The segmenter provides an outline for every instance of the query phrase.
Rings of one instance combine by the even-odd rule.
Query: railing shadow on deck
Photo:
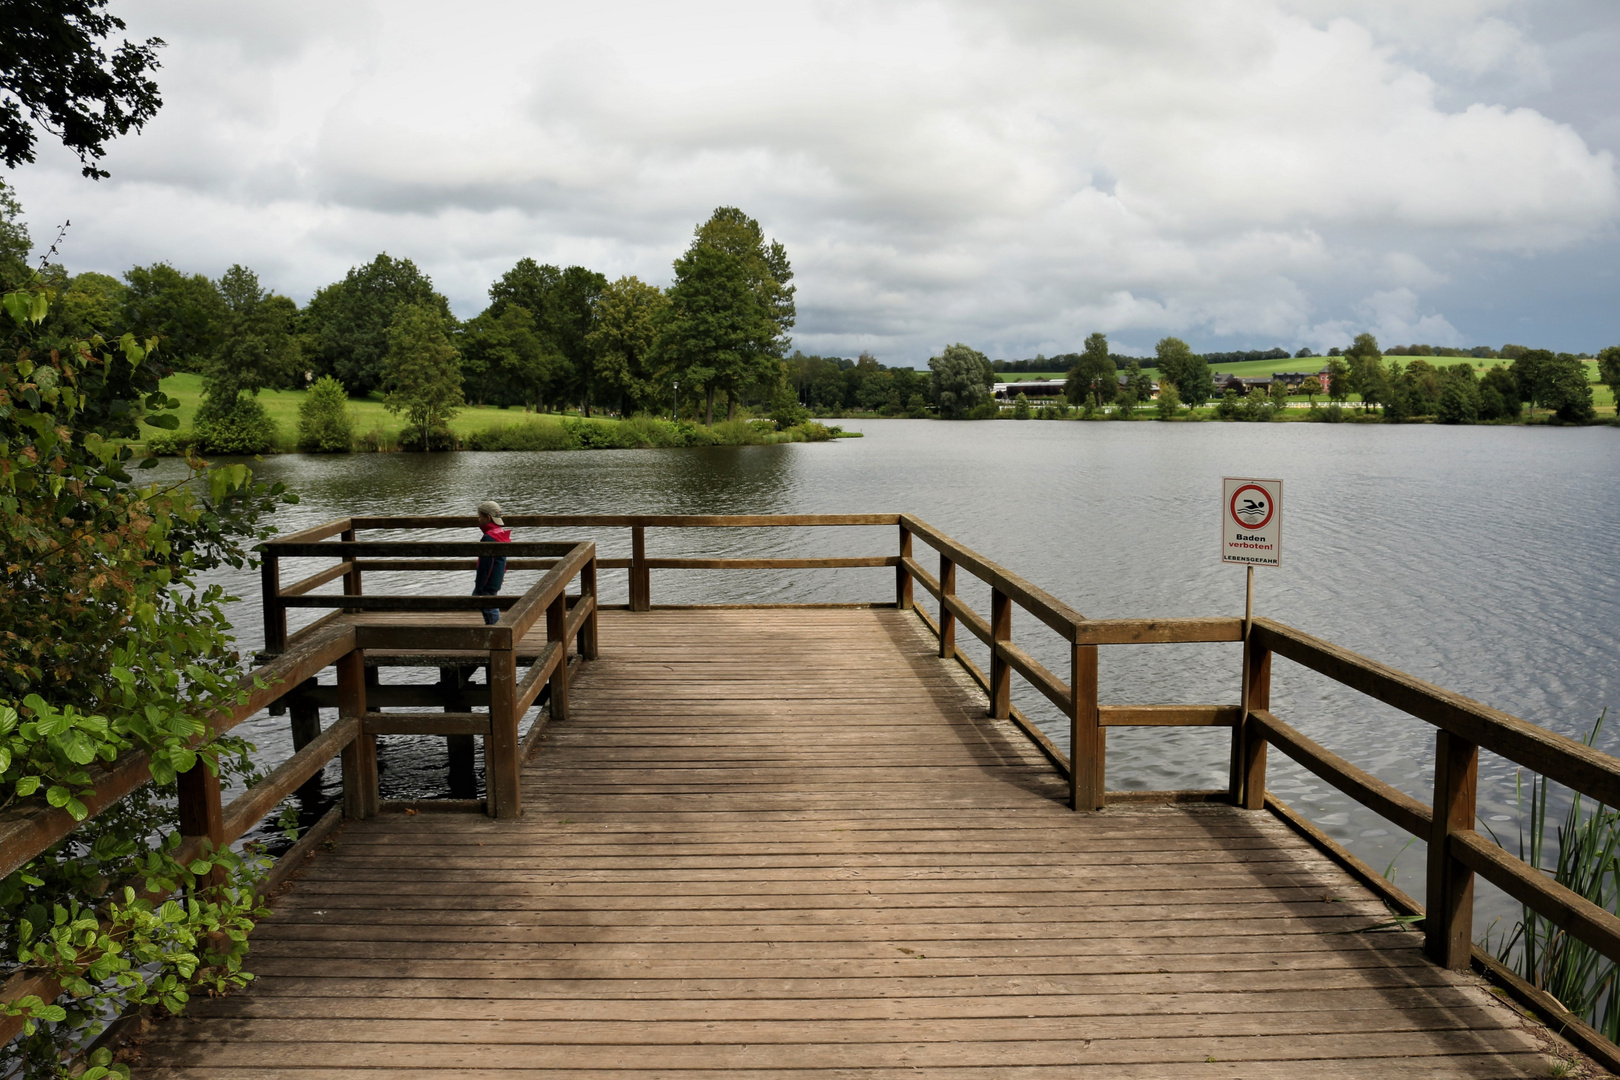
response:
[[[222,808],[217,780],[199,766],[180,780],[182,853],[232,843],[336,756],[343,760],[343,805],[307,833],[271,874],[278,881],[341,817],[362,818],[378,813],[375,738],[381,732],[485,737],[488,812],[499,819],[519,815],[518,773],[537,746],[546,716],[519,740],[518,719],[540,699],[558,719],[568,714],[569,643],[577,643],[574,665],[597,655],[597,576],[601,570],[627,570],[631,612],[652,609],[651,571],[894,567],[895,598],[866,604],[914,611],[936,640],[938,657],[957,661],[986,694],[988,716],[1014,722],[1067,779],[1072,808],[1099,811],[1112,800],[1225,802],[1281,818],[1375,890],[1397,911],[1421,916],[1427,954],[1448,969],[1482,968],[1606,1065],[1620,1065],[1620,1052],[1546,995],[1522,982],[1472,945],[1474,875],[1479,874],[1614,962],[1620,962],[1620,919],[1561,886],[1473,830],[1480,746],[1611,806],[1620,805],[1620,760],[1277,622],[1234,618],[1094,620],[908,513],[854,515],[510,515],[510,527],[631,531],[630,559],[598,559],[594,540],[560,543],[515,542],[501,550],[513,569],[545,569],[546,574],[520,597],[367,596],[364,572],[466,569],[490,547],[476,543],[357,539],[359,531],[469,528],[477,522],[469,517],[350,517],[264,544],[262,569],[267,663],[245,678],[243,704],[208,719],[214,733],[227,730],[259,710],[304,698],[306,722],[315,674],[336,667],[339,720],[324,732],[302,731],[296,753],[261,783]],[[1315,743],[1269,711],[1273,657],[1288,659],[1436,727],[1433,806],[1399,791]],[[1264,788],[1270,746],[1427,844],[1427,911],[1385,881]],[[1110,644],[1243,642],[1238,704],[1101,704],[1098,699],[1099,649]],[[1221,791],[1112,794],[1104,791],[1107,728],[1125,726],[1230,728],[1229,785]],[[647,529],[828,527],[887,526],[898,528],[897,554],[816,558],[654,558],[646,550]],[[408,666],[483,665],[487,672],[487,712],[381,713],[367,711],[367,653]],[[31,804],[0,817],[0,874],[9,873],[69,835],[76,824],[63,811]],[[1067,683],[1011,640],[1015,605],[1068,644]],[[1069,721],[1072,760],[1011,703],[1014,674],[1050,700]],[[143,755],[129,754],[99,772],[89,810],[97,815],[150,778]],[[0,987],[0,1000],[56,995],[54,984],[24,970]],[[466,688],[375,688],[398,703],[444,703]],[[339,562],[287,587],[280,583],[282,559],[336,558]],[[956,594],[959,570],[990,587],[989,616],[974,611]],[[960,627],[990,650],[990,672],[981,671],[956,644]],[[285,612],[292,608],[332,608],[327,616],[289,636]],[[455,623],[456,613],[492,607],[504,611],[494,626]],[[918,585],[940,604],[937,622],[913,602]],[[918,540],[938,553],[937,577],[915,558]],[[524,640],[543,613],[547,619],[544,644]],[[342,594],[315,592],[341,578]],[[0,1021],[8,1040],[21,1023]],[[571,599],[566,588],[577,577],[581,591]]]

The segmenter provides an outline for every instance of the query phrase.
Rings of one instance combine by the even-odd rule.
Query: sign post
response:
[[[1280,566],[1282,480],[1278,479],[1223,478],[1222,519],[1222,562],[1246,564],[1246,594],[1243,633],[1244,660],[1239,725],[1234,729],[1233,790],[1241,805],[1258,810],[1263,804],[1264,756],[1250,762],[1248,727],[1255,659],[1251,643],[1255,566]],[[1258,797],[1248,789],[1258,786],[1263,791]],[[1241,783],[1244,795],[1237,795]]]

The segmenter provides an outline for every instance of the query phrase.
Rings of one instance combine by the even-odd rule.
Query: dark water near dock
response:
[[[283,533],[344,514],[469,513],[480,499],[496,498],[512,513],[832,513],[909,511],[1095,618],[1242,614],[1243,569],[1218,562],[1218,507],[1223,474],[1284,478],[1283,567],[1256,570],[1256,611],[1570,736],[1584,736],[1607,705],[1620,704],[1620,577],[1615,558],[1620,526],[1620,432],[1615,429],[1477,428],[1228,424],[852,421],[865,439],[765,447],[518,454],[283,456],[255,464],[261,476],[286,482],[304,501],[277,516]],[[1324,745],[1427,803],[1432,772],[1432,729],[1280,658],[1273,667],[1273,711]],[[1100,675],[1104,703],[1237,702],[1239,651],[1236,645],[1104,647]],[[654,571],[653,603],[892,600],[893,571]],[[1405,835],[1273,752],[1269,787],[1378,869],[1395,859],[1397,884],[1421,897],[1423,850]],[[1109,733],[1109,788],[1224,788],[1228,739],[1225,730],[1137,729]],[[650,530],[651,555],[893,554],[894,528],[797,530]],[[446,793],[443,740],[390,738],[383,747],[385,796],[428,797]],[[1516,846],[1515,767],[1484,754],[1479,813],[1510,849]],[[1062,641],[1030,618],[1015,615],[1014,638],[1066,679]],[[246,648],[261,645],[256,574],[233,579],[239,637]],[[285,718],[257,717],[242,729],[271,765],[292,752]],[[1044,700],[1015,679],[1015,701],[1065,743],[1066,726]],[[404,575],[372,589],[462,593],[469,581]],[[604,556],[628,555],[628,529],[593,536]],[[625,601],[625,572],[606,572],[605,601]],[[1483,895],[1478,927],[1511,908]],[[987,612],[988,595],[960,577],[964,597]],[[1620,751],[1620,730],[1609,728],[1598,745]],[[510,593],[533,579],[513,574]]]

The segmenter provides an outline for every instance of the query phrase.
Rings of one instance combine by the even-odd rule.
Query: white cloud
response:
[[[1000,356],[1062,351],[1099,328],[1140,345],[1158,334],[1249,336],[1313,345],[1365,323],[1400,338],[1461,335],[1421,298],[1486,251],[1517,258],[1609,234],[1620,211],[1614,162],[1558,120],[1499,99],[1447,104],[1462,79],[1545,80],[1540,49],[1517,24],[1514,0],[1195,0],[752,4],[611,2],[592,5],[477,3],[447,11],[427,4],[258,6],[153,0],[129,6],[131,33],[165,36],[164,110],[143,137],[115,144],[112,180],[90,187],[58,153],[16,179],[36,222],[74,217],[69,264],[112,271],[161,258],[215,274],[237,260],[299,298],[382,249],[419,261],[464,315],[479,309],[488,281],[522,255],[663,281],[695,224],[718,204],[742,205],[788,246],[798,274],[802,347],[920,362],[947,340],[972,340]]]

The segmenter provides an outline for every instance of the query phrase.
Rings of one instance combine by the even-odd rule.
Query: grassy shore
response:
[[[475,450],[549,450],[653,448],[710,445],[762,445],[790,442],[815,442],[844,437],[859,435],[811,421],[779,432],[769,420],[743,419],[705,427],[684,418],[680,423],[644,416],[625,418],[597,416],[586,418],[573,411],[563,414],[538,414],[515,408],[468,406],[460,410],[449,425],[460,447]],[[357,450],[397,450],[405,418],[386,411],[379,393],[364,399],[350,399],[348,406]],[[278,428],[278,451],[296,450],[299,408],[306,392],[266,390],[257,397]],[[191,430],[202,396],[202,378],[193,374],[177,374],[163,381],[162,390],[182,403],[177,413],[180,433]]]

